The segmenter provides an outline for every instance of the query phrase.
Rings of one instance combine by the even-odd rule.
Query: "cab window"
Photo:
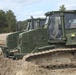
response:
[[[65,14],[64,16],[65,18],[64,17],[65,23],[65,29],[67,29],[76,28],[76,14],[68,13],[70,14]]]

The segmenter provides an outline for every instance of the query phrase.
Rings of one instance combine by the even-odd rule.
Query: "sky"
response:
[[[7,10],[12,10],[14,14],[16,17],[17,21],[22,21],[27,19],[31,17],[29,16],[33,16],[34,18],[41,17],[45,17],[44,14],[49,11],[59,10],[59,6],[63,5],[64,4],[68,11],[69,10],[75,10],[76,8],[76,0],[0,0],[0,10],[9,11]]]

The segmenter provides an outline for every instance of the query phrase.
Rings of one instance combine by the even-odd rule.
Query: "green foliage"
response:
[[[11,10],[9,10],[6,12],[2,10],[0,10],[0,33],[7,32],[11,32],[16,31],[16,22],[17,24],[16,18],[14,14]]]
[[[4,11],[2,10],[0,10],[0,28],[6,27],[7,26],[6,21],[6,16]]]
[[[27,23],[27,21],[18,21],[17,23],[16,17],[12,11],[13,10],[9,10],[5,12],[6,11],[0,10],[0,33],[4,33],[9,32],[7,33],[12,32],[13,32],[17,30],[20,30],[18,31],[26,29]]]
[[[17,22],[16,17],[12,11],[13,10],[9,10],[5,12],[6,11],[0,10],[0,33],[13,32],[17,30],[17,26],[18,24],[18,29],[19,31],[22,30],[26,29],[27,23],[27,21],[21,21]]]
[[[16,23],[17,25],[16,17],[12,11],[10,10],[9,9],[6,13],[6,18],[8,26],[9,32],[16,31]]]
[[[4,31],[3,30],[6,26],[7,28],[6,16],[5,12],[2,10],[0,10],[0,33]]]
[[[65,4],[61,5],[59,10],[61,11],[65,11],[66,9],[65,5],[63,5]]]

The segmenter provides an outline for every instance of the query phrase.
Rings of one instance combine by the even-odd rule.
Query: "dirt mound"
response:
[[[1,56],[0,57],[0,75],[15,75],[17,69],[20,64],[19,65],[19,61],[15,61],[11,59],[5,58]]]
[[[48,75],[46,70],[45,72],[45,69],[39,68],[37,65],[29,63],[30,62],[26,62],[22,64],[20,69],[16,72],[16,75]]]
[[[22,60],[14,60],[2,57],[1,55],[0,58],[0,75],[75,75],[76,73],[76,68],[72,68],[62,69],[50,70],[39,67],[39,66],[29,62]]]
[[[72,68],[62,69],[50,70],[39,67],[37,65],[29,63],[30,62],[26,62],[22,64],[20,69],[16,72],[16,75],[75,75],[76,73],[76,68]]]

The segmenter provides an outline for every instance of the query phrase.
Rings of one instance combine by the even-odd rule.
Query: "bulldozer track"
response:
[[[44,51],[35,53],[29,53],[28,55],[24,56],[24,58],[23,59],[27,61],[28,60],[29,62],[29,58],[32,58],[30,57],[41,55],[51,53],[56,52],[60,52],[67,51],[65,52],[72,51],[76,51],[76,48],[62,48],[64,49],[60,48],[59,49],[55,49],[49,50]]]
[[[30,62],[34,61],[38,58],[42,58],[38,61],[44,60],[42,59],[45,58],[46,60],[45,55],[49,55],[50,53],[54,54],[52,53],[65,52],[71,52],[75,54],[76,52],[76,48],[60,48],[56,49],[48,50],[36,53],[32,53],[27,55],[23,57],[23,60]],[[71,60],[75,62],[66,63],[64,64],[60,63],[62,64],[48,64],[48,62],[45,64],[40,63],[40,64],[36,62],[35,64],[36,64],[40,67],[48,69],[57,69],[70,68],[76,68],[76,64],[75,59],[73,59]],[[43,57],[43,56],[44,56],[45,57]],[[47,59],[47,61],[48,61],[48,60]]]

